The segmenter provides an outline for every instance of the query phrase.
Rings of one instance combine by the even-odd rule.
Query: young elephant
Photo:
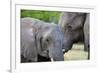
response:
[[[88,13],[84,13],[72,12],[62,12],[59,22],[59,24],[64,34],[64,43],[63,48],[65,49],[65,53],[66,52],[71,49],[73,44],[80,41],[84,41],[85,45],[83,46],[85,46],[84,50],[89,52],[89,14]]]
[[[21,21],[21,62],[29,62],[29,61],[33,62],[37,62],[38,60],[38,55],[45,57],[50,58],[54,61],[63,61],[64,59],[62,49],[63,35],[60,29],[57,25],[44,22],[37,19],[26,17],[27,18],[22,18]]]

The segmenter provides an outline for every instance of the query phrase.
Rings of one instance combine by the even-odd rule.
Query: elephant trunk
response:
[[[63,51],[63,53],[68,52],[70,50],[71,50],[73,43],[73,41],[69,38],[66,39],[66,37],[64,37],[62,49]]]
[[[49,56],[51,59],[51,61],[64,61],[63,50],[62,52],[62,47],[60,47],[60,43],[57,47],[57,44],[55,49],[53,46],[53,48],[49,48]],[[54,45],[58,43],[56,43],[52,45]]]

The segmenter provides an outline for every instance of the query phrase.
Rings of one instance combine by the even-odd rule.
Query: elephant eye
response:
[[[42,44],[44,49],[46,49],[50,43],[50,39],[48,38],[44,39],[44,40]]]
[[[46,43],[49,44],[50,44],[51,40],[49,36],[46,40]]]
[[[47,38],[46,41],[48,44],[50,40]]]
[[[70,26],[67,27],[70,29],[72,29],[72,27]]]
[[[72,28],[72,27],[69,23],[67,26],[68,30],[71,30]]]
[[[48,39],[45,41],[49,42],[51,40]]]
[[[68,25],[67,28],[67,32],[72,32],[73,30],[71,25]]]

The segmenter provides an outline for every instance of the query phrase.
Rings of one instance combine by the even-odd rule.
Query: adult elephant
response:
[[[84,42],[84,49],[86,52],[87,50],[89,54],[90,50],[89,52],[89,14],[88,13],[84,13],[72,12],[62,12],[60,17],[59,24],[64,34],[64,39],[63,48],[65,49],[65,53],[66,52],[71,49],[73,44],[77,42],[82,41]],[[88,58],[89,60],[89,56],[88,54]]]
[[[63,34],[60,29],[56,24],[47,23],[40,20],[28,17],[24,18],[21,18],[21,62],[36,62],[41,60],[37,57],[42,57],[40,56],[44,57],[49,58],[54,61],[63,61],[64,59],[62,50]]]

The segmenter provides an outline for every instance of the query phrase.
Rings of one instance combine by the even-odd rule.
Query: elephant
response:
[[[90,56],[90,48],[89,50],[90,46],[90,43],[89,38],[90,40],[89,36],[90,38],[89,31],[90,33],[89,28],[90,30],[89,23],[90,25],[89,21],[90,22],[89,20],[90,14],[88,14],[87,13],[86,18],[84,25],[84,49],[86,52],[87,50],[89,54],[88,55],[88,60]]]
[[[21,18],[20,23],[21,26],[19,27],[21,28],[20,31],[21,35],[20,33],[21,37],[21,60],[22,64],[24,62],[38,62],[47,61],[43,59],[46,59],[47,58],[49,62],[49,60],[52,61],[64,61],[64,58],[62,49],[63,41],[63,37],[64,37],[62,32],[59,26],[56,24],[45,22],[41,20],[29,17],[23,17],[25,18]],[[41,60],[42,59],[44,60]]]
[[[74,43],[81,42],[79,41],[84,42],[84,51],[87,51],[88,53],[88,60],[89,58],[89,51],[90,53],[89,48],[89,13],[74,12],[62,12],[60,16],[59,23],[58,23],[61,29],[64,34],[63,48],[64,52],[66,52],[70,50],[71,50],[72,47]]]

